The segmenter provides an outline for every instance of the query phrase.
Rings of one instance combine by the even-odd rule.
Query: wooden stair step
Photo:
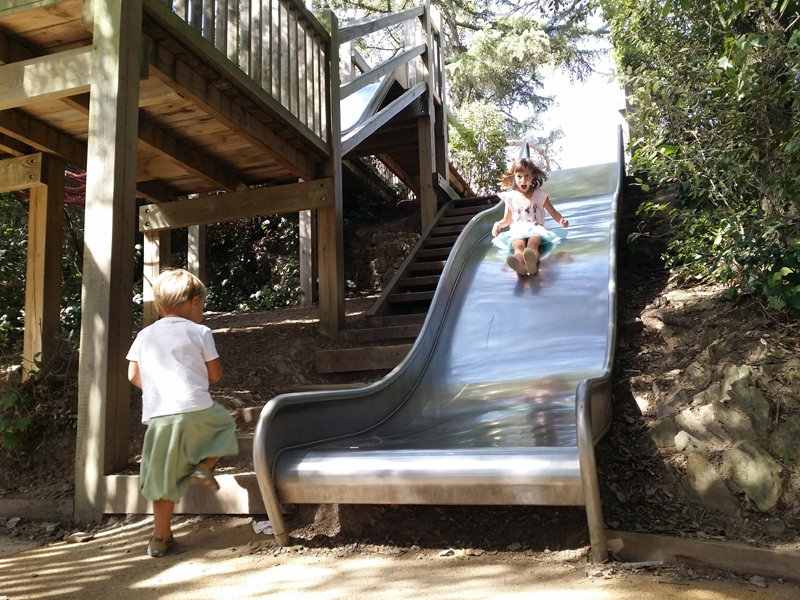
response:
[[[413,339],[417,337],[421,329],[421,323],[417,324],[382,327],[371,327],[358,329],[345,330],[339,333],[339,338],[351,343],[361,343],[376,342],[405,339]]]
[[[392,369],[398,365],[408,353],[413,344],[403,344],[387,346],[376,346],[335,350],[322,350],[315,353],[316,366],[318,373],[333,373]]]
[[[464,227],[462,226],[437,226],[431,230],[430,236],[439,236],[456,234],[457,235],[463,231]]]
[[[415,259],[421,261],[440,260],[449,258],[451,248],[431,248],[433,249],[418,250],[415,256]]]
[[[463,216],[448,217],[444,217],[444,216],[437,221],[437,227],[440,226],[445,227],[455,225],[466,225],[472,219],[472,215],[461,215]]]
[[[452,217],[468,215],[471,217],[480,213],[490,208],[490,204],[485,206],[472,206],[460,208],[456,208],[445,211],[443,218],[448,218]]]
[[[415,313],[399,315],[373,316],[369,317],[366,322],[369,327],[374,327],[378,328],[419,324],[423,324],[428,312]]]
[[[501,200],[495,195],[490,196],[462,198],[452,200],[452,206],[456,209],[465,207],[480,206],[487,208],[496,204]]]
[[[458,236],[452,235],[447,236],[433,237],[427,238],[424,243],[424,248],[428,249],[433,248],[446,247],[450,248],[454,245],[458,238]]]
[[[435,289],[438,284],[440,279],[440,275],[428,275],[430,276],[408,277],[401,278],[398,282],[398,287],[404,290],[408,289],[421,288]]]
[[[432,300],[434,293],[433,291],[423,291],[419,292],[406,292],[389,295],[388,301],[392,304],[403,304],[424,302]]]
[[[431,262],[413,263],[408,266],[407,272],[410,274],[430,275],[435,274],[441,274],[444,268],[445,261],[429,261]]]

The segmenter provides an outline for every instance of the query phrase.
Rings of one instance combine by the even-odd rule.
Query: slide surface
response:
[[[620,164],[611,163],[550,173],[546,185],[554,204],[570,223],[567,238],[542,257],[538,275],[522,279],[505,264],[505,254],[491,244],[491,225],[502,217],[503,203],[472,218],[454,247],[419,337],[405,360],[383,380],[361,389],[278,396],[265,407],[258,425],[254,449],[255,470],[271,518],[281,502],[304,503],[534,504],[589,505],[581,471],[588,459],[595,482],[594,454],[579,456],[581,382],[608,376],[614,340],[614,256],[616,203],[619,195]],[[596,392],[589,384],[589,446],[603,434],[610,421],[610,393]],[[547,227],[559,228],[548,216]]]

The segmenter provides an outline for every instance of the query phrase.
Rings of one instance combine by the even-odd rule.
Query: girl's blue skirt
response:
[[[507,231],[502,232],[492,240],[492,243],[499,248],[513,254],[512,240],[517,239],[526,239],[536,235],[541,238],[542,242],[540,246],[541,252],[547,252],[560,242],[567,236],[567,230],[562,228],[555,231],[548,230],[544,227],[527,222],[522,222],[518,223],[513,223]]]

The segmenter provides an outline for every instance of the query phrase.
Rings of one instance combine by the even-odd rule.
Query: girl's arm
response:
[[[137,362],[132,361],[129,362],[128,375],[128,380],[132,383],[137,387],[141,389],[142,387],[141,377]]]
[[[494,223],[492,230],[492,235],[496,237],[499,233],[499,230],[503,227],[510,225],[512,220],[511,213],[510,209],[507,203],[506,203],[504,216],[502,220]]]
[[[562,227],[566,228],[569,226],[569,222],[554,208],[548,197],[545,201],[543,205],[555,221],[559,223]]]
[[[209,383],[212,384],[217,382],[221,379],[222,373],[222,368],[219,359],[215,359],[205,363],[207,368]]]

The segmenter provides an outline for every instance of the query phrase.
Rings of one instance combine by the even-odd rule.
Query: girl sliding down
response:
[[[528,158],[519,158],[504,175],[501,182],[504,187],[512,189],[497,195],[505,202],[505,211],[504,218],[493,225],[492,232],[495,245],[510,252],[506,260],[507,264],[522,277],[537,273],[541,247],[556,244],[567,232],[556,233],[544,228],[545,210],[563,227],[567,228],[569,223],[551,204],[548,192],[541,187],[548,176]],[[510,230],[500,235],[500,229],[510,225]]]

